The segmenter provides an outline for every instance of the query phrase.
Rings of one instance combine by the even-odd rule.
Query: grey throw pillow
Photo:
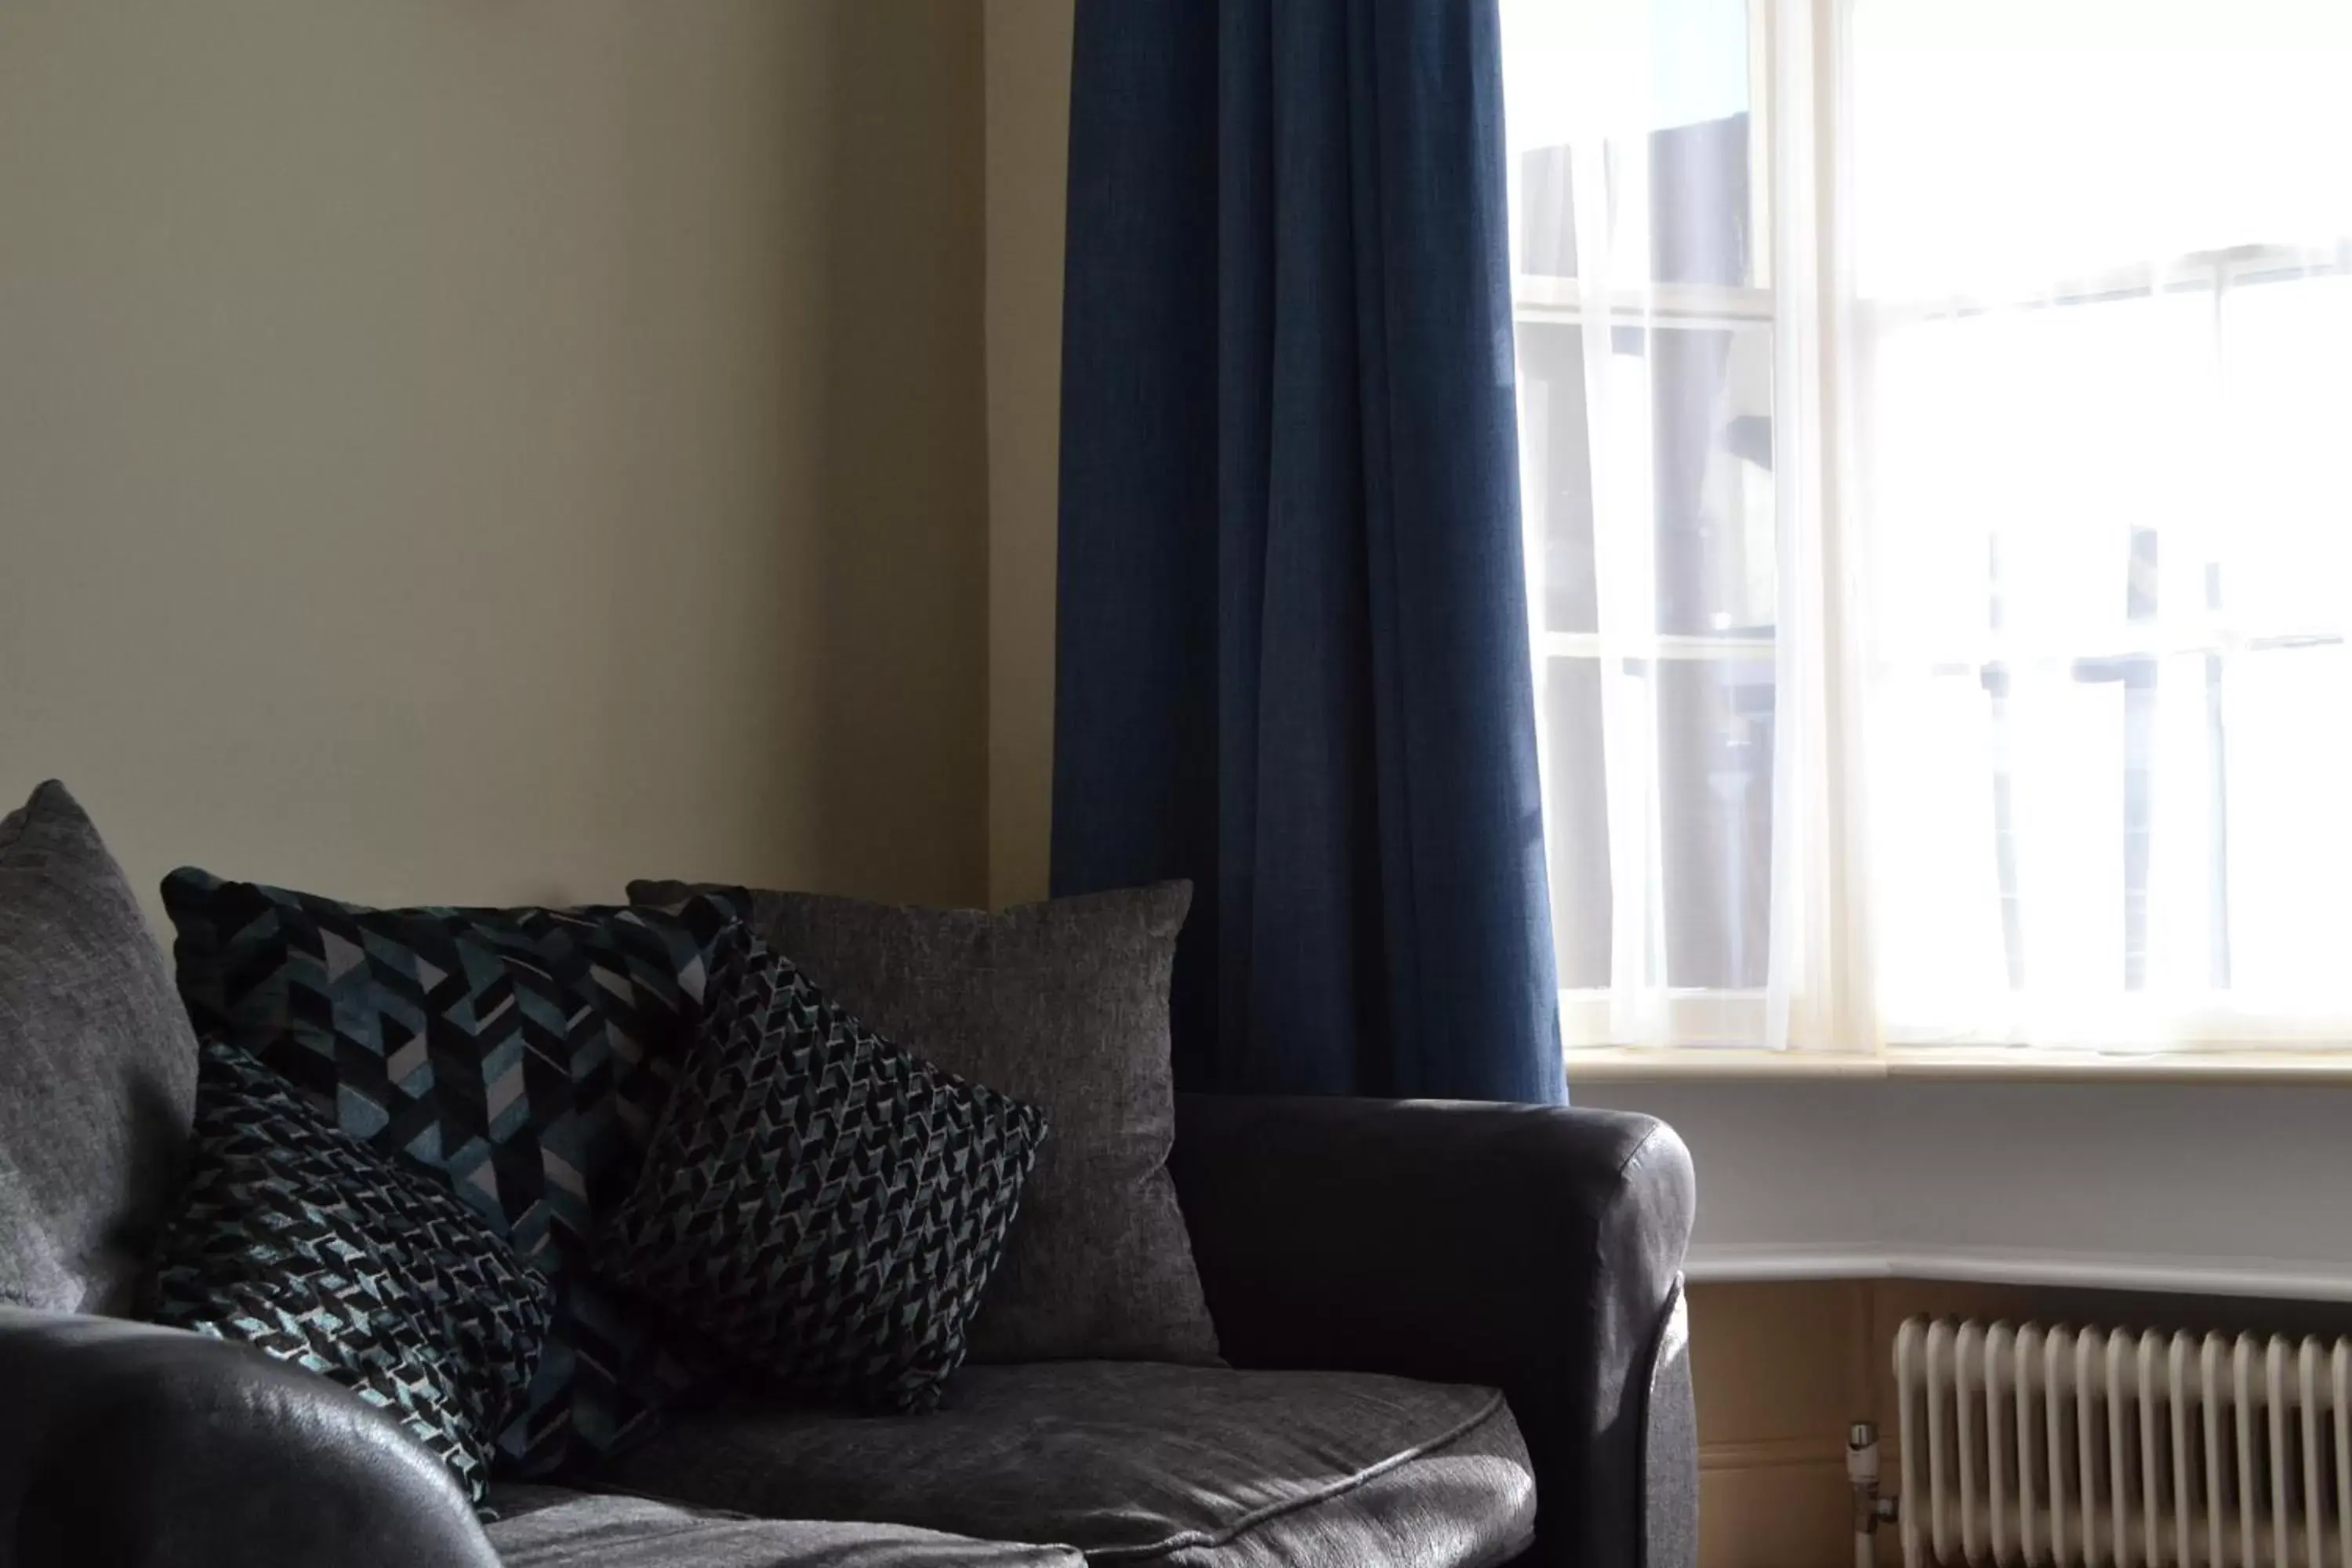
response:
[[[163,959],[125,878],[89,818],[60,783],[40,784],[22,808],[0,820],[0,1300],[51,1310],[123,1315],[132,1311],[145,1258],[169,1205],[190,1131],[197,1046]]]
[[[752,931],[854,1016],[950,1073],[1042,1108],[1052,1128],[1021,1196],[1020,1215],[971,1330],[970,1358],[978,1363],[1102,1358],[1217,1364],[1216,1342],[1167,1163],[1175,1124],[1167,997],[1176,941],[1191,901],[1190,884],[1178,882],[1021,906],[999,913],[899,907],[831,896],[640,880],[628,889],[635,902],[669,907],[698,893],[741,900]]]

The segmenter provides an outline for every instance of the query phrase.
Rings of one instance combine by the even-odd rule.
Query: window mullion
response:
[[[1846,0],[1782,0],[1771,34],[1773,99],[1770,151],[1775,217],[1773,275],[1777,281],[1776,476],[1783,585],[1779,689],[1785,716],[1776,737],[1771,1044],[1832,1052],[1876,1052],[1880,1041],[1870,997],[1862,782],[1860,649],[1852,592],[1855,514],[1849,467],[1848,383],[1835,357],[1853,332],[1839,194],[1849,150],[1839,141],[1851,121],[1843,108]]]

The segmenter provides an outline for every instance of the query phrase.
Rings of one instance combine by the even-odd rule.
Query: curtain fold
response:
[[[1057,894],[1186,876],[1197,886],[1175,983],[1179,1081],[1192,1089],[1563,1100],[1520,528],[1497,19],[1492,0],[1439,5],[1365,0],[1147,5],[1080,0],[1075,42],[1065,325],[1053,882]]]

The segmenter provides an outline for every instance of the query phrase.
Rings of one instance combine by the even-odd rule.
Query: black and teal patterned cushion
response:
[[[964,1357],[966,1328],[1001,1253],[1045,1127],[1040,1110],[948,1074],[866,1028],[739,925],[717,937],[704,1026],[683,1066],[639,1183],[599,1240],[596,1260],[614,1282],[641,1294],[792,1392],[827,1400],[901,1409],[929,1408]]]
[[[454,1191],[556,1285],[556,1317],[528,1405],[499,1436],[501,1469],[538,1478],[616,1450],[693,1381],[693,1371],[665,1352],[649,1316],[598,1288],[581,1265],[598,1222],[630,1190],[699,1004],[707,943],[724,919],[691,905],[673,914],[617,908],[375,910],[183,868],[164,879],[163,902],[175,928],[178,987],[198,1028],[258,1057],[378,1152],[402,1155],[443,1173]]]
[[[181,1207],[160,1241],[154,1284],[156,1321],[247,1344],[329,1378],[391,1414],[453,1472],[478,1504],[482,1499],[498,1432],[524,1402],[551,1320],[554,1297],[546,1278],[527,1265],[431,1173],[379,1153],[335,1126],[261,1064],[239,1049],[210,1040],[201,1049],[189,1173]]]

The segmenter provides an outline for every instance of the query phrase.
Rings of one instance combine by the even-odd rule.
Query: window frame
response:
[[[1781,34],[1777,15],[1785,2],[1818,8],[1839,0],[1747,0],[1749,150],[1748,189],[1755,282],[1745,285],[1644,281],[1637,289],[1622,290],[1597,312],[1605,322],[1654,331],[1772,330],[1777,361],[1790,324],[1779,289],[1781,236],[1774,225],[1780,211]],[[1558,992],[1563,1044],[1572,1078],[1580,1064],[1656,1055],[1701,1056],[1732,1067],[1748,1054],[1779,1061],[1801,1053],[1754,1050],[1754,1016],[1768,1001],[1763,988],[1660,986],[1650,992],[1665,1012],[1675,1046],[1650,1048],[1572,1043],[1605,1032],[1605,1022],[1619,1002],[1612,987],[1561,987]],[[1545,607],[1531,595],[1529,616],[1539,715],[1551,659],[1573,658],[1714,663],[1780,661],[1780,641],[1733,634],[1560,632],[1545,626]],[[1513,268],[1513,328],[1540,325],[1582,327],[1594,318],[1578,278],[1520,272]],[[1832,1072],[1853,1059],[1851,1052],[1801,1052],[1809,1064],[1827,1063]],[[1540,721],[1538,733],[1548,781],[1549,740]],[[1530,534],[1526,544],[1532,556],[1543,544]]]
[[[1827,687],[1822,741],[1832,752],[1853,757],[1864,693],[1847,648],[1853,631],[1833,584],[1860,546],[1827,479],[1843,458],[1838,334],[1853,331],[1866,341],[1912,317],[1923,321],[1953,313],[1948,305],[1868,306],[1868,319],[1837,314],[1845,153],[1841,144],[1853,0],[1749,0],[1749,197],[1755,282],[1748,285],[1650,283],[1603,306],[1603,321],[1655,331],[1771,328],[1775,335],[1774,447],[1796,426],[1809,426],[1802,458],[1821,489],[1815,544],[1823,605],[1813,630]],[[1782,1048],[1757,1046],[1752,1021],[1768,993],[1756,989],[1656,986],[1649,994],[1669,1013],[1672,1045],[1646,1047],[1577,1043],[1603,1036],[1615,996],[1610,987],[1559,989],[1564,1056],[1570,1082],[1658,1079],[2021,1079],[2042,1080],[2352,1081],[2352,1042],[2284,1048],[2275,1043],[2101,1048],[1909,1043],[1895,1039],[1867,988],[1870,959],[1862,822],[1846,807],[1844,782],[1833,770],[1823,784],[1836,985],[1812,1004],[1843,1024],[1826,1043]],[[1557,657],[1718,662],[1780,658],[1785,626],[1769,640],[1734,635],[1550,631],[1532,596],[1529,617],[1539,701],[1548,664]],[[2161,290],[2223,290],[2283,275],[2313,276],[2308,257],[2272,247],[2243,245],[2166,265]],[[1519,273],[1514,258],[1513,325],[1584,326],[1593,317],[1576,279]],[[2145,265],[2077,280],[2035,299],[2057,307],[2147,293],[2158,282]],[[1805,198],[1790,201],[1783,190],[1785,116],[1807,116]],[[1801,105],[1780,101],[1790,81],[1802,82]],[[1781,374],[1794,357],[1807,371],[1799,385]],[[1798,249],[1810,265],[1782,265]],[[2352,273],[2350,255],[2329,271]],[[1775,530],[1792,525],[1776,506]]]

